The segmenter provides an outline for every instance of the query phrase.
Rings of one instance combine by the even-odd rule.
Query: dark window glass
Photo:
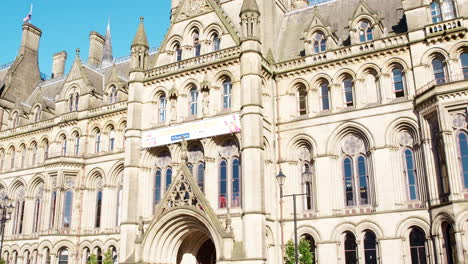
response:
[[[176,61],[181,61],[182,59],[182,50],[179,45],[178,47],[177,45],[176,50]]]
[[[203,193],[204,191],[204,181],[205,167],[203,163],[201,163],[198,165],[197,176],[197,181],[198,185]]]
[[[464,188],[468,189],[468,138],[466,133],[463,132],[459,134],[458,140],[460,152],[460,158],[462,171],[464,182]]]
[[[444,84],[446,83],[445,68],[445,61],[437,58],[432,61],[432,65],[433,69],[434,77],[436,84]]]
[[[166,170],[166,183],[165,190],[168,191],[168,189],[172,182],[172,168],[171,170],[170,168]]]
[[[456,257],[455,251],[456,247],[455,243],[455,239],[452,226],[448,223],[443,221],[442,226],[442,230],[444,245],[445,254],[446,262],[448,264],[452,264],[456,263],[454,261]]]
[[[160,201],[161,197],[161,179],[162,175],[161,170],[157,170],[155,175],[154,196],[154,204],[156,204]]]
[[[321,95],[322,110],[325,111],[330,109],[329,92],[329,87],[328,83],[322,83],[320,87]]]
[[[368,183],[367,168],[366,159],[363,155],[358,158],[358,165],[359,181],[360,191],[359,189],[360,195],[360,204],[364,205],[368,204]]]
[[[307,114],[307,92],[305,88],[302,88],[298,90],[298,99],[299,111],[299,115],[302,116]]]
[[[405,95],[404,90],[405,90],[403,74],[402,70],[398,68],[394,68],[392,72],[393,78],[394,92],[396,97],[404,97]]]
[[[414,158],[413,151],[407,148],[404,152],[406,169],[405,167],[405,173],[407,177],[409,198],[411,200],[417,200],[418,198],[418,191],[415,165],[414,162]]]
[[[102,203],[102,191],[98,191],[97,195],[96,206],[95,226],[97,228],[101,227],[101,221]]]
[[[240,167],[240,163],[238,159],[234,159],[232,163],[232,207],[240,207],[241,205],[241,186]]]
[[[345,246],[345,263],[348,264],[357,264],[357,248],[356,239],[353,233],[347,233],[345,237],[344,248]]]
[[[52,192],[51,205],[51,210],[50,219],[51,219],[50,223],[50,227],[53,228],[55,224],[55,220],[56,202],[56,198],[57,194],[56,191],[54,191]]]
[[[440,5],[437,1],[433,1],[431,4],[431,11],[432,21],[433,23],[437,23],[442,21],[442,14]]]
[[[224,159],[220,164],[220,170],[219,189],[219,208],[226,208],[227,204],[227,163]]]
[[[425,243],[426,239],[425,238],[425,234],[420,228],[416,227],[414,227],[409,236],[410,241],[411,261],[412,264],[426,264],[426,252]]]
[[[40,207],[41,203],[40,199],[36,199],[35,201],[34,216],[33,228],[33,232],[38,232],[39,228],[40,211]]]
[[[220,42],[221,40],[217,34],[216,33],[213,37],[213,47],[214,51],[216,51],[220,50]]]
[[[346,106],[352,106],[354,105],[353,98],[353,83],[352,79],[346,79],[343,81],[345,97],[345,102]]]
[[[227,80],[223,82],[223,107],[224,109],[228,109],[231,108],[231,96],[232,84],[230,80]]]
[[[194,88],[193,87],[190,91],[190,115],[195,116],[197,115],[197,109],[198,95],[198,91]]]
[[[344,179],[345,191],[346,205],[349,206],[354,206],[354,197],[353,176],[353,169],[352,160],[349,158],[345,158],[344,163]]]
[[[462,69],[463,75],[465,80],[468,79],[468,53],[465,52],[461,54],[460,58]]]
[[[73,196],[73,192],[69,190],[65,192],[65,199],[63,217],[63,227],[68,228],[72,227],[71,226],[72,208]]]
[[[366,231],[364,239],[364,248],[365,260],[365,264],[377,264],[377,245],[376,238],[375,234],[371,231]]]

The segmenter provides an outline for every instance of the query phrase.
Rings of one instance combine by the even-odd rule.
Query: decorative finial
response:
[[[140,18],[140,22],[143,23],[144,21],[144,17],[142,15]]]

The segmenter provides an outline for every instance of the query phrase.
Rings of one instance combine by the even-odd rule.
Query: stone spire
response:
[[[103,64],[107,65],[111,65],[113,63],[112,46],[111,34],[110,25],[110,19],[108,22],[105,38],[105,41],[103,49]]]
[[[241,15],[244,13],[251,12],[255,12],[259,14],[261,14],[260,13],[256,0],[244,0],[242,6],[240,13]]]
[[[142,17],[140,17],[140,23],[133,41],[132,43],[132,47],[137,46],[142,46],[148,48],[149,48],[149,46],[147,38],[144,27],[144,22],[143,24],[144,18]]]

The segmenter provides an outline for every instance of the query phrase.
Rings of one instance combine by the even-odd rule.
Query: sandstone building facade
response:
[[[0,195],[10,197],[15,209],[6,227],[2,258],[13,264],[50,264],[85,263],[91,254],[97,255],[100,264],[104,253],[110,251],[116,263],[190,264],[235,263],[282,264],[283,246],[294,235],[292,198],[280,199],[280,189],[276,177],[280,170],[286,175],[283,194],[305,194],[298,199],[298,234],[311,242],[315,263],[376,263],[448,264],[468,262],[468,135],[467,124],[468,90],[468,0],[334,0],[311,4],[303,0],[172,0],[171,25],[159,49],[150,49],[142,18],[132,43],[130,57],[113,58],[110,27],[104,36],[91,31],[88,58],[84,60],[77,49],[71,69],[65,74],[66,52],[53,55],[52,79],[41,76],[37,61],[41,30],[30,23],[23,24],[21,45],[15,61],[0,68]]]

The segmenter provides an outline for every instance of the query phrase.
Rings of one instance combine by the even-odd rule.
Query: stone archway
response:
[[[179,248],[177,255],[177,264],[216,264],[216,250],[213,242],[210,237],[206,234],[198,230],[194,230],[193,232],[188,233]]]

